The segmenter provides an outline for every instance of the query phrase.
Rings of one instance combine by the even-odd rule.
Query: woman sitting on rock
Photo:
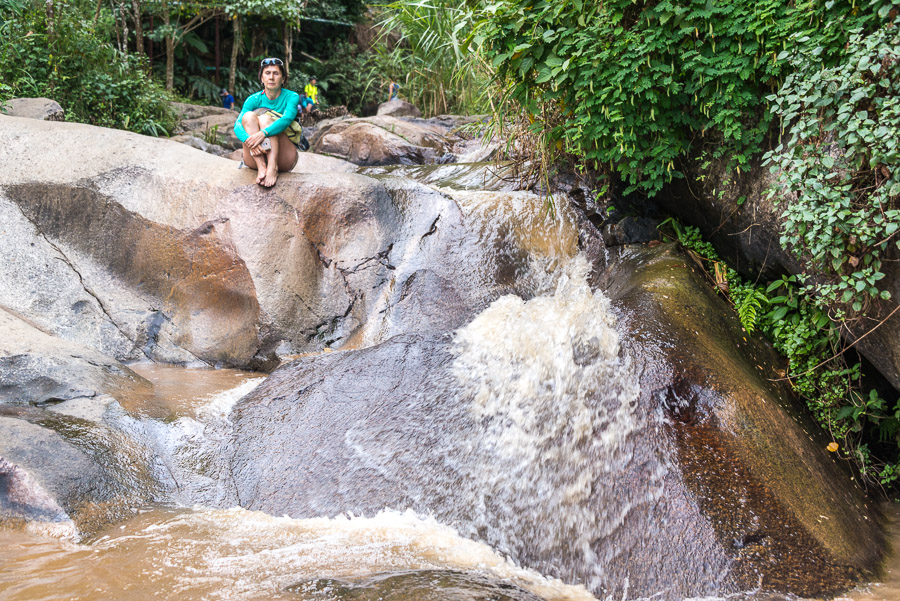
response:
[[[295,120],[300,99],[298,93],[282,88],[288,77],[282,60],[277,58],[266,58],[261,61],[258,76],[264,88],[246,99],[234,127],[235,134],[243,143],[243,161],[249,166],[256,165],[258,172],[256,183],[269,188],[276,183],[279,171],[290,171],[296,164],[299,156],[295,144],[301,140],[302,129]]]

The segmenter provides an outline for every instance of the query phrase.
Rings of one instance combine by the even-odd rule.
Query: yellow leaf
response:
[[[838,443],[834,442],[832,442],[827,445],[826,449],[830,452],[835,452],[837,451],[839,447]]]

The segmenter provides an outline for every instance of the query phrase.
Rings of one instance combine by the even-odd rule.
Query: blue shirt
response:
[[[234,101],[234,97],[230,94],[229,94],[223,98],[223,107],[226,108],[233,108]]]

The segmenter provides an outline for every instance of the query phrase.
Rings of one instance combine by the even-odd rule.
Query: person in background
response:
[[[300,93],[300,103],[297,110],[301,113],[305,112],[310,113],[314,107],[314,104],[307,95],[305,91]]]
[[[309,83],[305,86],[304,91],[310,103],[306,108],[307,112],[311,112],[318,103],[318,97],[317,78],[313,76],[309,78]]]
[[[234,110],[234,106],[235,100],[233,96],[229,93],[227,89],[223,88],[219,94],[222,99],[223,107],[227,109]]]
[[[266,58],[261,61],[258,76],[264,88],[246,99],[234,127],[234,133],[243,143],[243,160],[248,166],[255,164],[258,170],[256,183],[265,187],[272,187],[276,182],[279,171],[290,171],[295,166],[299,156],[296,145],[302,140],[302,127],[295,121],[300,100],[298,93],[282,88],[288,76],[282,60],[278,58]]]
[[[389,96],[388,101],[395,100],[399,99],[399,93],[400,85],[392,78],[389,83],[389,90],[388,92]]]

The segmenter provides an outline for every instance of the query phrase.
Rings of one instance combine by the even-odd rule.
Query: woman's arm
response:
[[[283,132],[295,119],[297,115],[297,107],[300,101],[298,93],[288,90],[282,90],[282,97],[279,98],[279,108],[284,110],[276,110],[283,115],[263,130],[267,136],[274,136]]]
[[[254,94],[247,98],[242,107],[242,109],[236,120],[234,127],[234,133],[242,142],[246,142],[249,135],[243,127],[242,124],[242,118],[245,113],[252,111],[258,108],[259,100],[256,94]]]

